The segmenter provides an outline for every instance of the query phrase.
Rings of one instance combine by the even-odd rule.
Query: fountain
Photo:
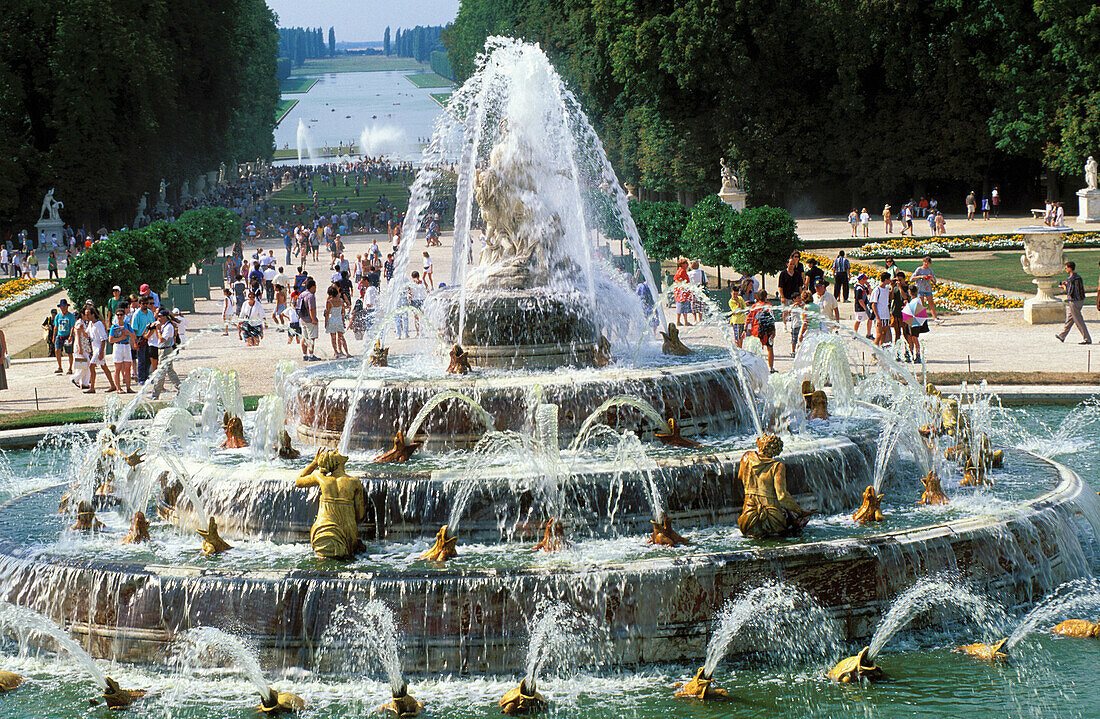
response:
[[[871,643],[832,672],[840,681],[875,677],[880,651],[900,628],[936,620],[928,605],[945,601],[976,612],[982,592],[1020,611],[1064,583],[1089,574],[1099,500],[1078,474],[1056,461],[1010,446],[985,387],[969,387],[954,397],[925,395],[912,372],[876,348],[880,362],[860,376],[847,356],[865,343],[844,333],[808,339],[793,372],[770,375],[759,359],[735,348],[721,314],[712,308],[716,332],[662,341],[651,334],[665,319],[638,300],[632,280],[606,261],[606,237],[621,235],[653,297],[659,296],[620,187],[589,121],[537,45],[495,38],[441,119],[412,190],[396,268],[361,362],[316,363],[298,372],[281,365],[258,410],[246,413],[235,371],[192,371],[172,406],[147,425],[133,419],[139,403],[111,407],[100,431],[51,441],[0,475],[0,599],[42,615],[88,657],[129,665],[162,664],[181,639],[244,670],[267,712],[294,710],[302,700],[272,688],[266,677],[315,682],[309,703],[345,708],[326,671],[354,674],[359,708],[380,704],[401,717],[421,711],[407,684],[416,675],[446,675],[446,681],[416,680],[416,694],[435,706],[495,703],[508,714],[591,702],[579,685],[622,681],[627,667],[673,665],[678,677],[702,666],[681,693],[706,700],[723,695],[712,679],[719,666],[729,667],[727,694],[740,697],[741,654],[791,650],[785,663],[834,661],[836,641]],[[454,275],[424,306],[425,340],[385,346],[394,316],[421,311],[398,306],[411,252],[434,198],[457,187]],[[381,663],[386,683],[374,687],[358,675]],[[943,573],[967,577],[969,590],[926,578]],[[469,692],[444,685],[496,674]],[[95,681],[116,702],[128,696],[103,678]],[[481,221],[488,225],[484,247],[471,230]],[[370,656],[369,668],[349,666],[357,652]],[[968,466],[978,486],[960,490]]]

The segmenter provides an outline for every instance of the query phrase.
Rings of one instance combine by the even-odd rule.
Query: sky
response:
[[[337,42],[381,41],[386,27],[390,25],[393,32],[399,27],[411,27],[417,25],[445,25],[454,19],[458,10],[459,0],[267,0],[268,6],[277,13],[280,27],[322,27],[327,31],[330,26],[335,28]]]

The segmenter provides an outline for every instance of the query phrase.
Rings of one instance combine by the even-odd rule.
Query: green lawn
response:
[[[404,211],[408,204],[409,192],[402,183],[384,183],[372,182],[368,185],[360,187],[360,194],[357,198],[354,193],[354,185],[344,188],[341,178],[337,176],[337,187],[321,184],[319,176],[314,177],[314,188],[318,193],[321,210],[331,211],[330,202],[337,201],[336,209],[342,210],[355,208],[361,212],[377,209],[375,203],[383,193],[400,211]],[[277,191],[273,196],[272,201],[281,205],[299,203],[311,204],[312,200],[303,193],[295,191],[292,184]]]
[[[319,80],[318,78],[302,77],[291,77],[280,82],[280,92],[283,94],[300,94],[308,92]]]
[[[281,98],[277,105],[275,113],[275,124],[278,125],[293,108],[298,103],[298,99],[293,99]]]
[[[935,259],[932,266],[937,278],[1003,290],[1031,293],[1036,289],[1030,277],[1023,272],[1020,263],[1020,251],[994,253],[993,258],[980,260],[970,259]],[[1096,284],[1094,279],[1097,265],[1100,260],[1100,250],[1089,249],[1085,250],[1066,250],[1066,258],[1076,262],[1078,271],[1085,279],[1086,286],[1090,291]],[[908,273],[920,265],[920,260],[900,260],[896,264]]]
[[[425,72],[405,75],[406,79],[419,88],[440,88],[451,87],[454,83],[447,79],[433,72]]]
[[[444,93],[431,93],[430,96],[434,101],[442,107],[444,107],[449,100],[452,94],[451,92],[446,92]]]
[[[389,56],[371,55],[341,56],[331,58],[307,60],[302,66],[292,70],[292,76],[314,75],[323,73],[342,72],[403,71],[408,70],[426,71],[430,69],[428,63],[419,63],[415,59]]]

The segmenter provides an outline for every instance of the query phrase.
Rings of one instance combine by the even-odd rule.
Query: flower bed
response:
[[[950,252],[968,251],[1013,250],[1023,248],[1023,235],[1016,233],[937,237],[901,237],[882,240],[866,244],[850,252],[849,257],[853,259],[917,258],[929,255],[936,257],[948,257]],[[1065,245],[1096,246],[1100,245],[1100,232],[1071,232],[1065,234]]]
[[[14,279],[0,284],[0,315],[5,314],[56,290],[59,286],[58,282],[44,280]]]
[[[965,287],[954,282],[940,281],[934,285],[934,296],[937,306],[957,312],[963,312],[994,309],[1005,309],[1022,308],[1023,300]],[[873,265],[851,261],[851,275],[853,279],[861,273],[867,274],[871,279],[871,287],[877,286],[877,278],[883,270]],[[803,261],[813,258],[817,260],[819,266],[825,271],[826,275],[832,276],[832,260],[825,256],[810,252],[802,252]]]

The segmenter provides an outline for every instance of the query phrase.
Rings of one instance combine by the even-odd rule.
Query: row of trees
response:
[[[630,211],[638,230],[643,247],[650,259],[665,260],[683,256],[697,259],[706,266],[729,266],[745,274],[775,274],[784,267],[790,254],[801,246],[792,216],[784,209],[767,206],[750,208],[737,212],[714,195],[709,195],[688,209],[676,201],[634,201],[630,203]]]
[[[420,62],[427,62],[434,51],[444,51],[442,36],[445,29],[441,26],[418,26],[411,28],[404,29],[398,28],[391,44],[390,37],[390,27],[386,28],[383,40],[383,50],[386,55],[395,55],[399,57],[411,57]]]
[[[138,230],[123,230],[112,232],[106,240],[99,241],[71,261],[62,283],[72,301],[78,305],[89,299],[102,308],[112,296],[111,288],[117,284],[125,295],[136,293],[141,284],[148,284],[158,294],[164,292],[169,279],[186,274],[192,266],[217,256],[219,249],[239,241],[241,237],[241,219],[226,208],[205,208],[185,212],[174,222],[158,221]]]
[[[1020,197],[1041,172],[1079,177],[1085,157],[1100,147],[1100,10],[1092,0],[998,0],[903,2],[890,0],[717,0],[712,2],[551,0],[464,0],[445,38],[457,79],[467,78],[487,35],[508,34],[540,42],[593,115],[622,180],[654,191],[710,193],[719,185],[718,157],[728,156],[743,170],[753,203],[823,198],[833,209],[848,210],[853,197],[896,199],[924,189],[957,193],[943,199],[959,205],[966,191],[993,177],[1009,198]],[[1006,177],[1018,183],[1017,192],[1006,191]]]
[[[281,58],[287,58],[291,60],[294,66],[302,66],[307,59],[314,59],[334,56],[336,52],[336,44],[334,28],[329,27],[327,44],[322,28],[310,28],[295,27],[291,28],[278,28],[279,41],[278,48],[278,53]]]
[[[19,230],[33,224],[44,193],[52,187],[65,204],[64,219],[93,228],[130,223],[140,194],[148,191],[153,202],[162,176],[174,184],[235,158],[271,157],[274,110],[280,95],[275,71],[278,43],[274,16],[263,0],[135,0],[125,3],[84,0],[7,0],[0,29],[0,165],[0,229]]]

